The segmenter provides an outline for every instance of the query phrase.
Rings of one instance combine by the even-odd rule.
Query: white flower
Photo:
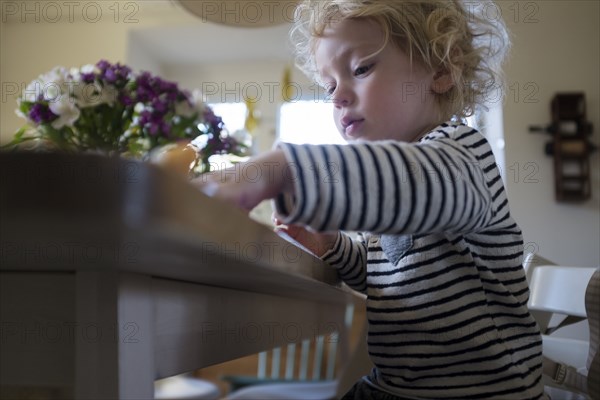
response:
[[[190,144],[198,150],[202,150],[207,145],[208,141],[208,135],[199,135],[190,142]]]
[[[80,115],[80,111],[76,104],[72,100],[69,96],[63,95],[57,100],[53,101],[49,103],[49,107],[52,112],[59,117],[51,123],[52,127],[56,129],[60,129],[65,126],[73,127],[74,123],[78,119]]]
[[[28,85],[22,95],[22,101],[34,102],[41,98],[47,102],[61,101],[70,96],[74,85],[76,83],[69,71],[63,67],[56,67],[46,74],[43,74],[39,76]]]
[[[251,134],[245,129],[239,129],[235,131],[230,135],[238,142],[249,146],[253,145],[252,144],[252,139],[253,141]]]
[[[92,64],[88,64],[86,65],[85,65],[80,68],[80,72],[83,74],[99,73],[99,69],[94,65]]]
[[[175,113],[178,115],[183,116],[188,118],[191,117],[197,112],[192,106],[189,102],[184,100],[179,102],[175,105]]]
[[[105,103],[110,105],[110,107],[114,105],[118,98],[119,93],[116,87],[112,85],[104,85],[100,90],[100,94],[99,103],[96,104],[103,104]]]
[[[80,108],[90,107],[97,104],[97,98],[99,97],[97,93],[96,85],[95,83],[87,84],[79,80],[74,83],[70,89],[70,94],[73,96],[74,100]]]
[[[30,102],[35,102],[38,98],[41,93],[42,93],[43,83],[41,80],[37,79],[29,83],[22,95],[23,101]]]
[[[148,151],[151,147],[151,143],[150,139],[146,138],[139,138],[138,137],[137,142],[143,149],[143,150]]]
[[[50,110],[59,117],[51,123],[55,129],[60,129],[65,126],[72,127],[75,122],[80,116],[80,111],[74,98],[72,98],[75,82],[69,70],[63,67],[56,67],[48,73],[40,75],[37,79],[31,82],[26,89],[22,97],[24,101],[37,101],[39,97],[48,102]]]
[[[99,73],[99,69],[94,65],[88,64],[79,69],[73,68],[63,81],[62,85],[67,87],[69,95],[73,97],[75,101],[80,108],[92,107],[102,104],[108,104],[112,107],[118,99],[118,90],[112,85],[107,85],[103,86],[96,82],[87,83],[83,81],[83,75],[88,74]]]
[[[42,92],[44,100],[51,102],[56,101],[61,101],[64,97],[69,95],[71,86],[72,88],[74,82],[72,77],[67,69],[63,67],[56,67],[47,74],[46,75],[42,75],[38,78],[42,83]]]
[[[73,88],[73,95],[77,101],[77,105],[81,108],[97,106],[97,105],[104,104],[114,105],[118,98],[118,90],[112,85],[108,85],[102,86],[96,82],[90,83],[78,82]]]

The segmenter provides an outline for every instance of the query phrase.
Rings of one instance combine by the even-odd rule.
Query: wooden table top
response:
[[[0,154],[0,271],[40,271],[72,273],[84,269],[110,269],[147,274],[157,277],[294,297],[310,297],[331,302],[346,302],[348,297],[342,296],[336,271],[311,254],[305,252],[273,233],[271,229],[252,220],[243,211],[203,194],[183,178],[149,164],[121,158],[96,155],[12,152]]]

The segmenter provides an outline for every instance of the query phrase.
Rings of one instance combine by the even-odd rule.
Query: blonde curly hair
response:
[[[486,107],[491,95],[494,101],[499,101],[498,93],[503,93],[504,81],[500,68],[511,44],[505,26],[497,11],[494,18],[490,18],[489,7],[498,7],[489,0],[466,1],[458,0],[385,0],[381,1],[365,0],[305,0],[297,6],[294,24],[290,36],[295,46],[296,65],[310,77],[316,80],[317,74],[314,56],[316,43],[330,23],[350,18],[367,18],[376,21],[383,30],[385,37],[381,50],[390,40],[409,56],[411,61],[419,63],[429,71],[442,71],[450,75],[453,84],[450,90],[436,96],[440,117],[448,119],[455,117],[462,118],[472,115],[478,106]]]

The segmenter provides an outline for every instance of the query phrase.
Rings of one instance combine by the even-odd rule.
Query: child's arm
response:
[[[285,194],[291,198],[295,196],[295,185],[298,179],[298,169],[288,162],[282,150],[274,150],[253,158],[247,162],[225,170],[204,174],[193,182],[210,196],[217,196],[249,211],[263,200]],[[355,241],[346,235],[339,232],[317,232],[308,230],[302,226],[292,224],[283,226],[277,218],[274,223],[288,235],[314,254],[339,270],[340,276],[348,285],[356,290],[364,292],[366,288],[366,247],[363,241]]]
[[[294,185],[293,178],[287,171],[288,163],[282,150],[273,150],[252,158],[246,162],[237,164],[233,167],[226,169],[204,174],[193,181],[203,192],[210,196],[218,197],[234,204],[243,209],[250,211],[263,200],[275,197],[282,194],[294,194]]]
[[[311,231],[300,225],[287,225],[283,224],[274,215],[273,220],[275,227],[274,229],[277,233],[286,235],[292,240],[298,243],[318,257],[322,257],[326,252],[333,248],[337,238],[338,232],[326,232],[322,233]]]
[[[492,213],[492,192],[502,185],[499,176],[487,181],[482,164],[483,157],[491,165],[495,165],[491,151],[482,153],[481,157],[452,140],[434,142],[430,145],[419,145],[394,142],[380,142],[349,145],[296,145],[282,144],[280,149],[268,152],[232,168],[204,175],[196,180],[204,192],[227,200],[249,211],[264,199],[276,198],[277,214],[284,224],[304,224],[317,231],[331,231],[338,230],[412,234],[432,232],[452,232],[457,233],[475,231],[488,225],[502,205]]]
[[[277,213],[284,223],[306,225],[317,231],[340,230],[395,234],[424,234],[434,232],[465,233],[479,231],[502,219],[508,211],[501,193],[502,182],[497,172],[493,156],[483,136],[467,127],[461,126],[453,131],[460,141],[440,135],[421,144],[405,143],[391,141],[368,142],[346,145],[302,145],[280,144],[294,177],[291,181],[295,195],[285,194],[276,198]]]
[[[433,232],[471,232],[483,229],[495,220],[500,222],[508,210],[500,194],[502,184],[489,145],[479,143],[485,140],[480,134],[467,131],[468,127],[460,127],[466,131],[460,138],[462,144],[452,139],[437,139],[421,145],[392,142],[379,142],[348,145],[323,145],[319,146],[282,144],[280,149],[268,152],[232,168],[204,175],[196,180],[205,193],[218,196],[248,210],[254,207],[264,199],[275,198],[278,217],[286,224],[302,224],[320,232],[338,230],[380,233],[415,234]]]
[[[302,226],[294,225],[289,226],[281,224],[278,219],[274,216],[275,231],[283,233],[317,256],[321,258],[330,265],[338,270],[341,279],[353,289],[361,292],[366,293],[366,246],[361,234],[359,234],[359,240],[353,240],[347,235],[341,232],[330,232],[320,233],[309,230]]]
[[[333,267],[337,269],[340,277],[348,286],[357,291],[366,294],[367,258],[367,246],[363,237],[360,233],[358,239],[353,239],[345,233],[339,232],[332,248],[322,256],[323,260]]]

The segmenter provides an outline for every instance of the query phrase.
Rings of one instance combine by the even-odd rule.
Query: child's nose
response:
[[[336,107],[345,107],[351,104],[354,100],[354,94],[352,90],[347,86],[338,84],[333,93],[331,97],[332,101]]]

